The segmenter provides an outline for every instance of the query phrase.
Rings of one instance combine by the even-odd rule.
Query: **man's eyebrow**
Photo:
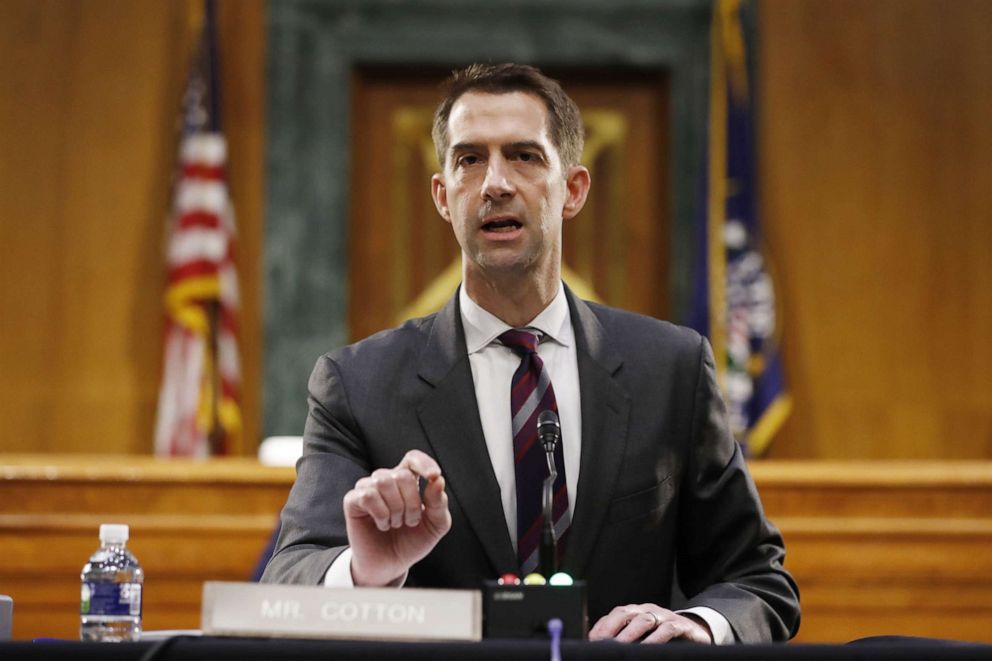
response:
[[[523,141],[514,142],[504,146],[502,149],[512,151],[527,150],[527,149],[539,152],[543,158],[547,158],[546,152],[543,146],[540,142],[529,140]]]
[[[519,141],[506,144],[500,148],[504,151],[516,151],[528,149],[536,151],[546,158],[547,154],[542,144],[538,141],[527,140],[523,141]],[[464,142],[466,143],[458,143],[450,147],[450,152],[455,153],[470,151],[481,151],[486,148],[481,144]]]
[[[450,147],[450,152],[478,151],[482,149],[482,147],[480,144],[472,143],[458,143]]]

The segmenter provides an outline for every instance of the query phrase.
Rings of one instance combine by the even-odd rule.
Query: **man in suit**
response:
[[[587,581],[592,639],[662,642],[678,638],[707,643],[786,640],[798,630],[798,592],[782,563],[785,552],[778,532],[768,523],[738,447],[728,428],[708,343],[693,332],[654,319],[578,300],[560,281],[562,224],[580,212],[589,189],[590,173],[579,164],[583,134],[578,109],[557,84],[529,66],[475,65],[454,75],[435,116],[434,139],[442,169],[432,180],[432,194],[440,215],[452,228],[462,250],[463,284],[454,298],[439,312],[321,357],[311,377],[304,452],[282,519],[282,533],[262,580],[310,584],[479,588],[481,581],[526,568],[524,504],[542,485],[521,477],[519,437],[528,435],[537,410],[525,425],[517,425],[519,388],[530,388],[560,412],[562,435],[555,526],[561,530],[562,570]],[[677,613],[669,609],[676,580],[687,601]],[[513,344],[517,336],[532,338],[528,350]]]

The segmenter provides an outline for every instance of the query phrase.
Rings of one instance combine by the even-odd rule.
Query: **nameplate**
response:
[[[202,628],[204,635],[390,640],[403,641],[481,641],[481,593],[477,591],[401,588],[365,588],[343,589],[308,586],[221,582],[206,582],[203,589]]]

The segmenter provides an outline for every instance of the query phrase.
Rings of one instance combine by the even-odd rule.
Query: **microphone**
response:
[[[544,480],[542,492],[543,516],[542,534],[539,549],[539,561],[540,571],[546,578],[557,572],[556,543],[553,516],[553,497],[554,483],[557,477],[557,473],[554,460],[554,452],[561,438],[561,430],[558,415],[552,410],[544,410],[539,415],[537,423],[538,436],[545,451],[549,473],[548,477]]]
[[[549,409],[541,412],[538,417],[537,426],[538,435],[546,453],[553,453],[557,445],[561,438],[561,429],[558,416],[554,411]]]

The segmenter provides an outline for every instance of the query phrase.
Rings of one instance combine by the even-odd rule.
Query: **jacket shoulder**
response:
[[[368,363],[392,364],[405,357],[414,358],[418,356],[429,336],[437,314],[408,320],[399,326],[381,331],[356,342],[326,353],[322,358],[344,365]]]
[[[644,351],[661,350],[694,356],[698,356],[704,342],[703,337],[693,329],[649,316],[597,303],[584,301],[603,327],[606,334],[619,347],[636,347]]]

